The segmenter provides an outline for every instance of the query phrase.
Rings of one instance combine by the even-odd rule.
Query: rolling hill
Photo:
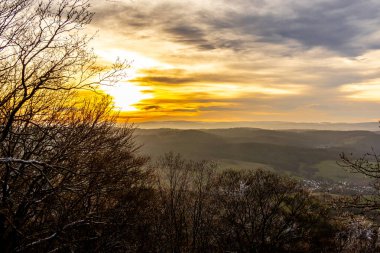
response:
[[[339,181],[343,180],[356,181],[361,180],[361,178],[345,171],[337,165],[336,161],[339,160],[339,153],[352,153],[359,156],[373,149],[380,151],[380,133],[367,131],[338,131],[316,130],[268,130],[252,128],[233,128],[229,129],[206,129],[190,130],[168,129],[136,129],[136,142],[142,145],[141,152],[154,158],[171,151],[179,153],[188,158],[198,160],[212,160],[218,162],[222,168],[264,168],[287,174],[305,178],[334,180]]]

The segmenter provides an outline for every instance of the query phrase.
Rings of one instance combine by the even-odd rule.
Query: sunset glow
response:
[[[125,112],[132,111],[136,111],[138,110],[134,105],[142,100],[151,98],[153,97],[149,94],[144,93],[144,88],[133,84],[128,82],[121,82],[116,85],[109,87],[105,87],[103,88],[106,93],[112,96],[114,101],[114,105],[117,109]]]
[[[116,107],[140,121],[161,120],[190,120],[213,121],[217,120],[238,121],[280,120],[305,121],[343,121],[372,120],[380,116],[376,107],[380,99],[380,91],[378,79],[380,64],[380,46],[378,28],[380,24],[374,16],[361,14],[380,9],[380,4],[369,2],[318,1],[309,2],[296,0],[286,3],[282,1],[241,1],[234,3],[225,0],[184,2],[176,0],[143,1],[93,1],[95,16],[94,21],[89,28],[89,32],[99,31],[93,46],[101,61],[109,63],[119,59],[126,59],[130,64],[126,78],[117,87],[104,89],[114,98]],[[355,19],[355,25],[350,21]]]

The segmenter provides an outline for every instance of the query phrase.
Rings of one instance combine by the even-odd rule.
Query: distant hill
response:
[[[341,169],[336,163],[341,152],[352,153],[359,156],[369,151],[373,148],[380,152],[380,134],[376,132],[364,131],[291,130],[269,130],[250,128],[233,128],[229,129],[206,129],[190,130],[168,129],[136,129],[136,141],[142,145],[141,152],[150,155],[154,158],[171,151],[181,154],[188,158],[199,160],[215,160],[224,168],[232,167],[237,168],[264,168],[291,175],[307,178],[332,180],[337,181],[344,180],[357,181],[362,179]]]
[[[260,121],[231,122],[208,122],[186,121],[154,121],[150,122],[136,123],[139,128],[148,129],[166,128],[181,129],[207,129],[230,128],[238,127],[255,128],[278,130],[300,129],[304,129],[325,130],[345,130],[343,131],[352,130],[379,131],[379,122],[346,123],[331,123],[327,122],[315,123],[286,122],[276,121]]]

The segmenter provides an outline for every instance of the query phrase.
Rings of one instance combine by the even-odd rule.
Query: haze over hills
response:
[[[199,160],[212,160],[218,162],[222,168],[240,168],[244,169],[263,168],[304,178],[343,181],[359,182],[362,178],[347,172],[338,165],[339,155],[343,152],[359,156],[372,150],[380,151],[380,134],[376,132],[358,130],[352,131],[308,130],[270,130],[251,128],[232,128],[228,129],[204,129],[190,130],[172,129],[136,129],[136,141],[142,145],[141,152],[149,154],[154,158],[171,151],[179,153],[188,158]]]
[[[180,129],[206,129],[229,128],[239,128],[243,127],[248,128],[276,129],[278,130],[297,129],[329,130],[340,130],[345,131],[354,130],[379,131],[379,122],[371,122],[349,123],[342,123],[336,122],[332,123],[328,122],[313,123],[301,122],[270,121],[251,121],[229,122],[211,122],[189,121],[152,121],[148,122],[144,122],[135,124],[140,128],[145,129],[167,128]]]

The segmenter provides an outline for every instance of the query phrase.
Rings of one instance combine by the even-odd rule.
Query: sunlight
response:
[[[113,48],[114,49],[106,49],[96,50],[96,54],[102,59],[107,62],[111,63],[116,61],[117,59],[124,60],[128,61],[131,65],[128,74],[129,74],[128,79],[134,78],[139,69],[160,68],[164,68],[171,67],[170,65],[160,62],[156,60],[143,55],[136,52],[133,52],[121,49],[117,49]]]
[[[113,97],[114,105],[117,109],[125,112],[130,111],[135,111],[139,110],[133,105],[143,100],[152,98],[152,95],[144,92],[144,91],[148,90],[144,87],[138,86],[132,83],[126,82],[121,82],[116,85],[112,86],[104,86],[103,89],[106,93]]]
[[[137,78],[139,70],[149,68],[154,68],[167,67],[167,65],[148,57],[142,55],[138,53],[125,50],[121,49],[114,48],[112,49],[108,49],[96,50],[96,54],[103,60],[107,62],[114,62],[118,59],[123,60],[127,60],[131,65],[126,71],[127,74],[126,81],[117,84],[112,86],[103,85],[102,89],[108,94],[113,97],[114,104],[117,109],[124,112],[139,111],[134,105],[145,99],[149,99],[153,97],[152,95],[144,91],[151,90],[147,87],[142,87],[127,81],[132,79]]]
[[[351,84],[343,85],[340,89],[340,91],[346,93],[346,97],[353,100],[368,101],[379,101],[380,91],[380,80],[372,80],[371,82],[365,83]]]

